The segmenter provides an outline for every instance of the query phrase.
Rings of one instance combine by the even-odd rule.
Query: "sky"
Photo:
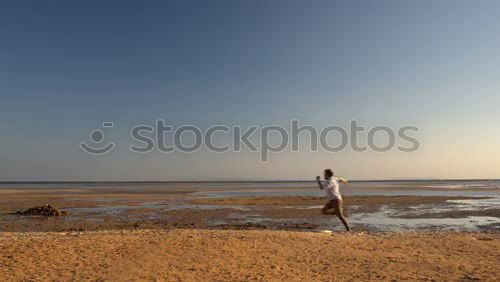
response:
[[[0,2],[0,181],[148,181],[312,179],[327,167],[351,179],[499,178],[500,107],[500,16],[500,2],[491,0],[355,1],[262,1],[219,0],[215,1],[26,1]],[[405,125],[420,129],[410,134],[420,144],[415,152],[402,152],[397,150],[356,152],[349,147],[340,152],[310,151],[307,134],[302,135],[300,151],[294,153],[288,146],[283,152],[271,154],[266,162],[261,161],[260,154],[243,148],[240,152],[213,153],[204,148],[192,153],[151,151],[147,153],[132,153],[130,129],[138,125],[154,125],[160,118],[176,128],[190,124],[204,130],[214,125],[251,126],[281,125],[289,129],[291,120],[321,128],[332,125],[348,128],[352,119],[368,128],[381,125],[396,130]],[[91,144],[89,134],[96,129],[102,129],[105,141],[117,144],[109,153],[97,156],[82,152],[80,141]],[[226,144],[232,138],[220,132],[216,135],[218,144]],[[339,135],[331,134],[330,144],[338,143]],[[114,122],[113,128],[102,128],[102,122]],[[376,139],[383,144],[385,136],[378,133]],[[407,145],[404,140],[396,139],[396,145]],[[270,137],[276,143],[279,135]]]

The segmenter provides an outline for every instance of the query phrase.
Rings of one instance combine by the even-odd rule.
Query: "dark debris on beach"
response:
[[[26,216],[30,215],[47,216],[62,216],[67,215],[67,211],[61,211],[57,208],[49,204],[46,204],[46,205],[30,208],[26,210],[22,211],[18,211],[14,214],[18,215],[22,215]]]

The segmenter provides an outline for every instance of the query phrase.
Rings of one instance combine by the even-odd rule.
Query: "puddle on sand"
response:
[[[500,198],[490,198],[488,199],[475,199],[453,200],[448,200],[447,202],[451,203],[460,204],[456,206],[459,206],[462,210],[466,208],[469,209],[474,209],[495,208],[500,208]]]
[[[139,200],[143,200],[141,199],[122,198],[94,198],[96,197],[88,198],[80,198],[74,197],[76,198],[65,198],[65,200],[85,201],[92,201],[105,202],[118,201],[122,201]]]
[[[402,210],[396,206],[385,205],[375,212],[361,212],[361,206],[350,206],[350,215],[348,220],[352,226],[365,230],[394,231],[427,230],[448,230],[452,229],[461,230],[478,230],[488,225],[500,224],[500,217],[482,216],[473,216],[461,218],[418,218],[418,216],[428,213],[437,213],[451,211],[468,211],[492,208],[500,208],[500,197],[490,199],[449,200],[445,203],[415,205],[406,207]],[[208,226],[231,224],[235,221],[239,223],[256,223],[269,222],[276,225],[287,222],[303,222],[305,219],[289,218],[285,215],[281,218],[266,218],[259,214],[259,210],[274,207],[258,206],[218,205],[200,205],[185,203],[165,203],[165,201],[151,201],[133,205],[101,205],[90,208],[70,208],[66,209],[70,214],[85,215],[87,220],[104,221],[99,216],[113,216],[115,220],[124,221],[131,220],[137,217],[149,219],[159,219],[158,213],[149,211],[141,211],[136,215],[126,215],[120,214],[127,210],[147,208],[157,210],[179,210],[183,209],[204,210],[231,209],[243,211],[250,211],[250,213],[231,213],[224,217],[208,220]],[[334,217],[322,216],[305,220],[309,223],[318,224],[321,228],[342,229],[342,224]],[[304,209],[320,209],[322,205],[312,206],[285,206],[279,208]],[[264,191],[266,192],[285,193],[289,195],[289,191]],[[417,218],[401,218],[409,215]],[[223,191],[223,193],[240,191]],[[300,194],[302,191],[292,191]],[[245,193],[252,191],[241,191]],[[121,198],[113,198],[117,200]]]
[[[79,214],[80,213],[102,213],[106,215],[112,215],[120,213],[126,210],[133,209],[140,209],[145,208],[158,209],[163,208],[162,203],[164,202],[143,202],[145,203],[130,205],[100,205],[95,207],[75,208],[62,209],[71,213]]]
[[[323,205],[316,205],[312,206],[283,206],[279,208],[285,208],[302,209],[319,209],[323,208]]]
[[[485,196],[496,197],[500,197],[500,190],[482,191],[473,191],[475,190],[466,191],[450,189],[449,191],[436,190],[432,190],[432,188],[419,187],[397,190],[380,190],[376,189],[370,190],[368,189],[358,190],[354,187],[346,187],[341,190],[344,195],[363,195],[410,196],[471,196],[480,197]],[[317,189],[291,190],[284,189],[276,190],[259,190],[244,190],[240,191],[236,190],[230,191],[200,191],[192,193],[193,199],[200,198],[216,198],[231,197],[254,196],[324,196],[324,191]]]
[[[207,224],[209,226],[215,226],[224,225],[228,225],[229,223],[223,220],[209,220]]]
[[[84,218],[72,216],[67,216],[66,219],[68,221],[76,221],[83,220],[95,222],[104,222],[105,220],[104,218],[92,217],[86,217]]]
[[[497,223],[500,223],[500,218],[485,216],[473,216],[462,218],[397,218],[399,212],[384,205],[379,212],[369,213],[362,213],[354,214],[347,220],[353,225],[358,225],[367,226],[375,230],[386,231],[398,231],[421,230],[434,230],[438,229],[447,230],[479,230],[481,226]]]
[[[437,214],[445,212],[456,212],[484,210],[495,209],[500,209],[500,198],[490,198],[488,199],[477,199],[455,200],[448,200],[444,203],[428,204],[423,204],[411,206],[407,207],[396,216],[402,217],[407,216],[417,216],[427,214]],[[499,215],[500,218],[500,212]]]
[[[163,209],[166,210],[170,210],[191,209],[212,210],[219,209],[234,209],[246,211],[250,210],[253,208],[243,206],[233,205],[205,205],[185,204],[170,204],[166,205],[163,205]]]
[[[233,219],[243,219],[253,217],[261,217],[261,215],[259,214],[247,214],[235,213],[231,213],[227,215],[226,218]]]
[[[268,221],[273,221],[273,219],[261,217],[263,216],[259,214],[251,214],[231,213],[226,216],[227,219],[231,219],[236,220],[240,223],[260,223]]]

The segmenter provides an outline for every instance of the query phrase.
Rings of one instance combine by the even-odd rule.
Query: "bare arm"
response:
[[[349,183],[348,182],[348,180],[342,177],[339,177],[339,181],[345,184]]]
[[[320,179],[320,176],[318,176],[317,175],[316,180],[318,184],[320,189],[323,190],[324,188],[324,186]]]

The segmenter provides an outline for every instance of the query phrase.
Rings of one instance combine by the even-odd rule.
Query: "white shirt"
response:
[[[324,181],[320,181],[320,189],[325,190],[326,194],[330,201],[331,200],[342,200],[342,197],[339,190],[339,185],[338,180],[339,182],[340,178],[341,177],[333,176],[328,179],[329,180]]]

